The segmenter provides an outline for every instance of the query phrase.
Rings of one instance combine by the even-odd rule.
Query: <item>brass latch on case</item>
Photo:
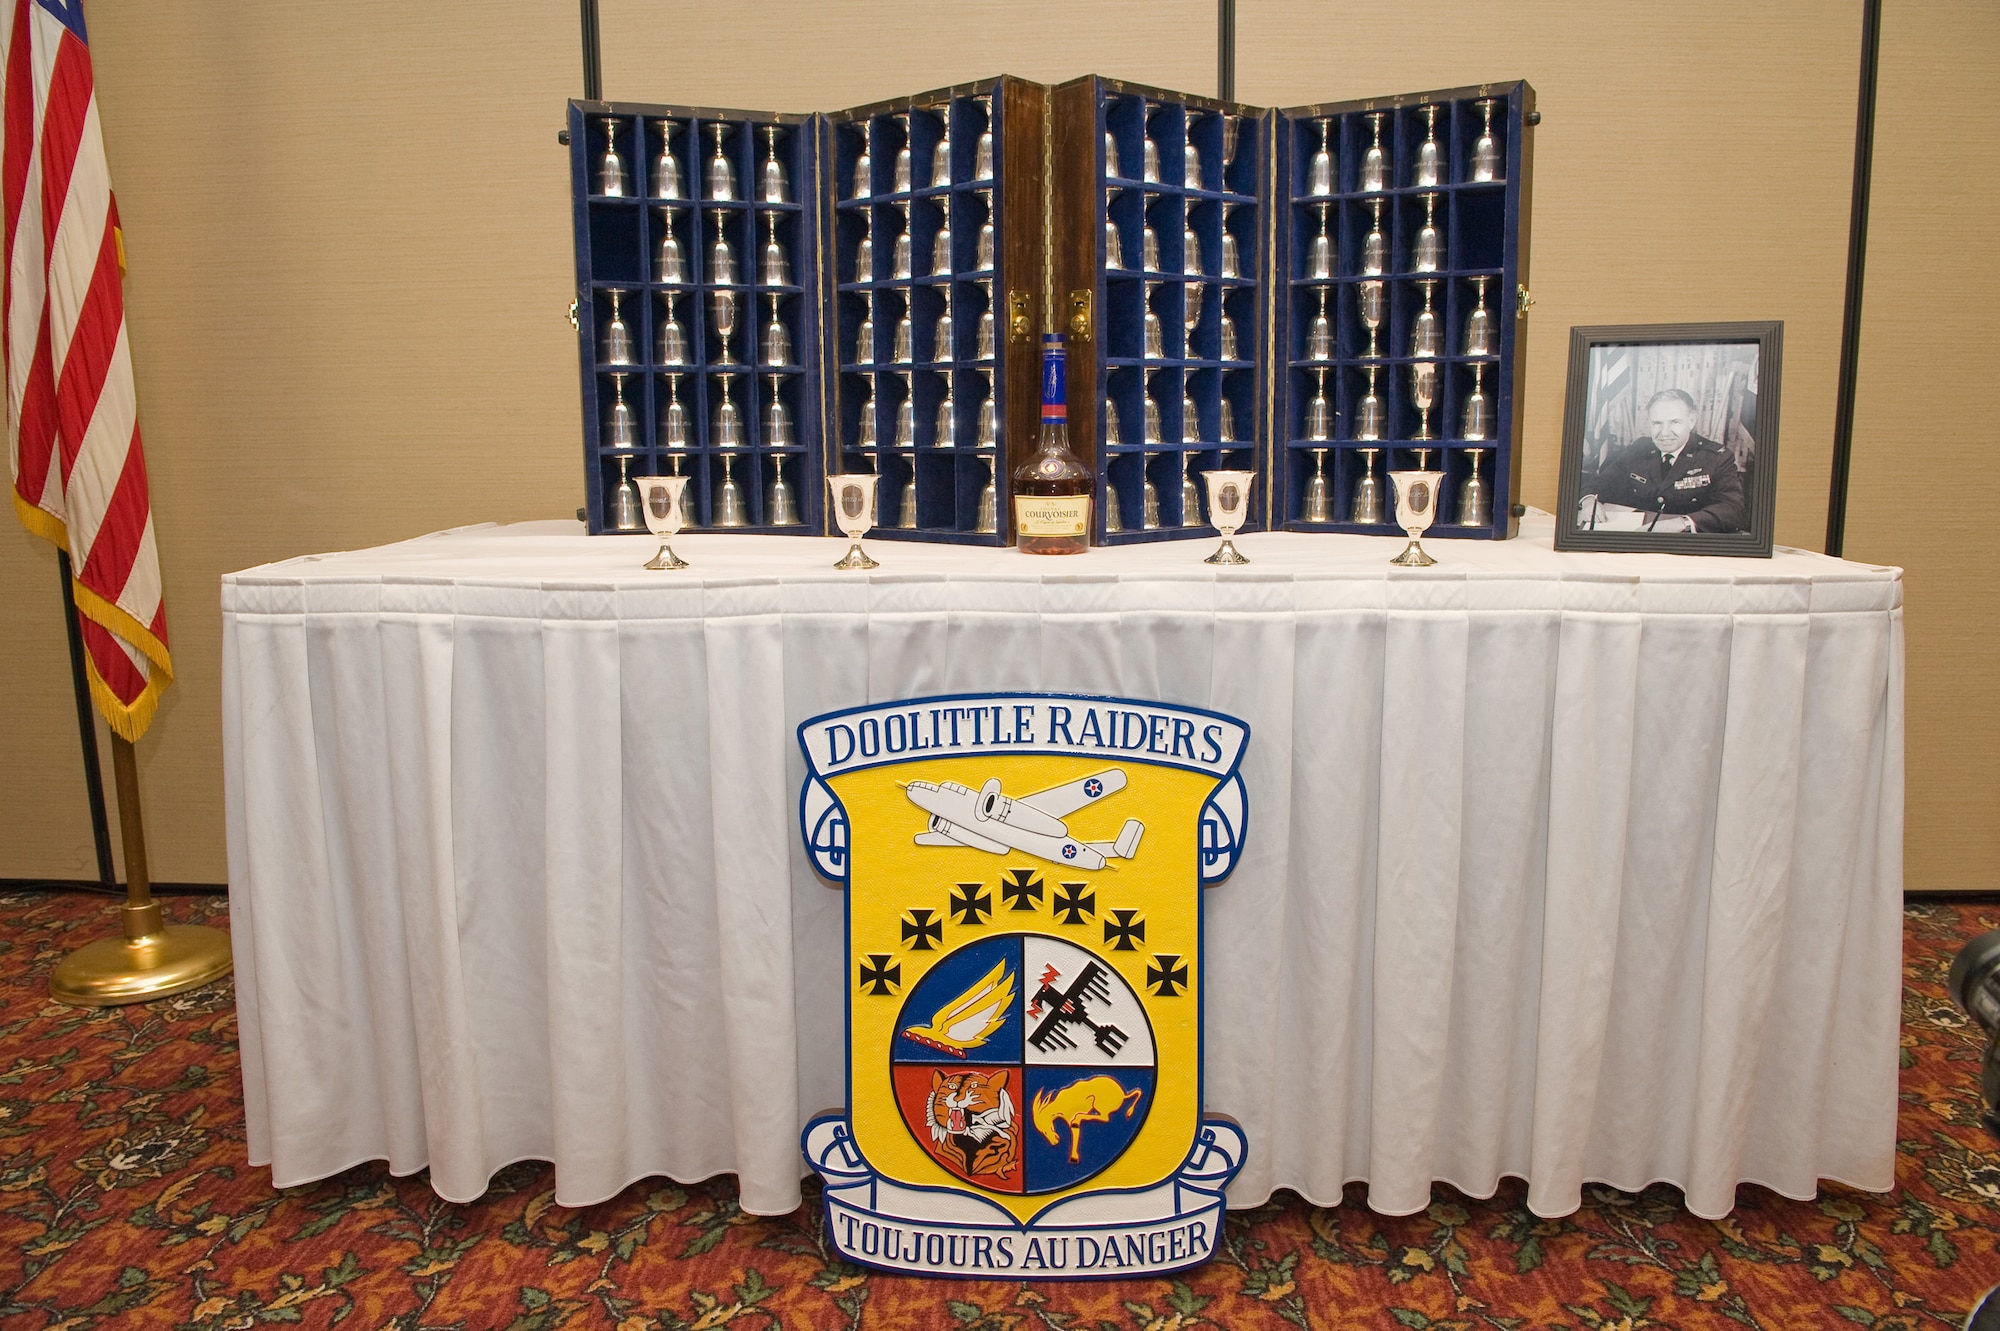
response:
[[[574,299],[570,303],[568,309],[568,319],[573,330],[580,328],[579,317],[579,302]]]
[[[1093,326],[1092,307],[1092,292],[1088,289],[1074,289],[1068,295],[1070,313],[1068,323],[1069,332],[1073,340],[1086,342],[1091,339]]]
[[[1525,318],[1530,307],[1536,303],[1529,290],[1525,285],[1517,285],[1517,318]]]
[[[1010,340],[1018,342],[1029,342],[1033,340],[1031,308],[1031,293],[1019,289],[1008,292],[1008,328]]]

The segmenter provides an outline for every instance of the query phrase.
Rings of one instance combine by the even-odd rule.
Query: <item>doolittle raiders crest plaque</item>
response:
[[[1225,1187],[1244,1162],[1247,1140],[1232,1120],[1202,1113],[1202,890],[1226,878],[1239,856],[1248,808],[1238,769],[1250,734],[1244,722],[1206,710],[1119,698],[1013,693],[910,700],[815,716],[798,731],[809,772],[801,794],[801,827],[816,868],[846,890],[847,1106],[806,1125],[803,1152],[822,1179],[832,1243],[849,1260],[897,1272],[991,1278],[1065,1278],[1162,1273],[1207,1261],[1220,1238]]]

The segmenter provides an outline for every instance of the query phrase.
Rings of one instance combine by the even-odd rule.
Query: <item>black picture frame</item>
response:
[[[1555,543],[1557,550],[1670,553],[1769,558],[1772,553],[1783,325],[1778,320],[1644,325],[1574,326],[1571,331]],[[1655,426],[1670,440],[1682,415],[1694,422],[1664,476],[1651,430]],[[1684,517],[1695,523],[1728,523],[1722,530],[1653,531],[1651,523]],[[1714,494],[1711,504],[1687,507]]]

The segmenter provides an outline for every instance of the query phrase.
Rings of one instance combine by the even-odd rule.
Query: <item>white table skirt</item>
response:
[[[835,573],[837,541],[692,535],[675,542],[692,570],[648,574],[649,537],[583,537],[570,522],[465,529],[366,551],[296,559],[225,578],[224,712],[228,843],[249,1155],[287,1187],[378,1158],[466,1201],[509,1161],[551,1159],[563,1204],[591,1204],[643,1176],[737,1173],[746,1210],[780,1214],[799,1202],[801,1124],[842,1097],[842,901],[808,866],[795,824],[803,767],[793,729],[810,714],[913,695],[1008,689],[1100,692],[1212,707],[1249,721],[1247,855],[1208,900],[1206,1106],[1240,1120],[1252,1146],[1230,1202],[1253,1205],[1281,1186],[1329,1204],[1355,1179],[1382,1213],[1420,1210],[1437,1179],[1479,1196],[1520,1175],[1537,1214],[1570,1212],[1585,1182],[1679,1184],[1697,1215],[1728,1212],[1740,1180],[1807,1197],[1824,1177],[1879,1191],[1892,1187],[1898,1033],[1903,739],[1901,574],[1789,550],[1768,561],[1555,554],[1547,517],[1533,514],[1515,542],[1433,542],[1435,569],[1393,569],[1387,539],[1276,534],[1241,539],[1249,567],[1211,570],[1208,541],[1129,547],[1072,559],[876,541],[876,573]]]

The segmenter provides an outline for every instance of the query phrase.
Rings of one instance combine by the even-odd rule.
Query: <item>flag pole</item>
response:
[[[73,690],[75,698],[87,795],[100,883],[107,888],[116,884],[101,767],[85,670],[84,649],[72,585],[72,568],[67,551],[58,550],[58,562],[63,610],[67,632]]]
[[[51,972],[50,991],[56,1000],[80,1006],[112,1006],[170,995],[207,984],[228,974],[233,966],[228,933],[206,926],[165,924],[160,905],[152,898],[142,820],[135,745],[114,732],[110,737],[128,896],[122,911],[123,936],[89,943],[66,956]]]

